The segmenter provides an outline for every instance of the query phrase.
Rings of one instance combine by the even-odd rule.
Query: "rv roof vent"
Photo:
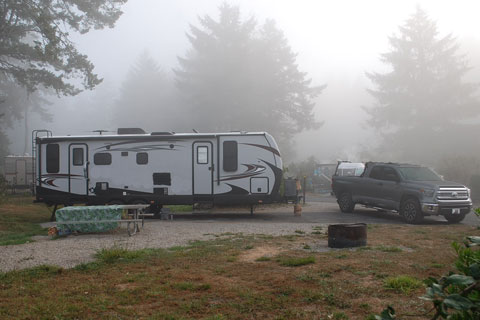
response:
[[[120,135],[125,134],[144,134],[146,133],[143,129],[139,128],[118,128],[117,133],[118,134]]]
[[[171,132],[152,132],[151,135],[173,135],[173,133]]]

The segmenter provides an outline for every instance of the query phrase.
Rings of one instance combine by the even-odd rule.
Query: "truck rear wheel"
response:
[[[446,220],[450,223],[458,223],[462,221],[465,218],[466,214],[445,214],[444,216]]]
[[[401,208],[400,212],[406,222],[410,224],[416,224],[420,223],[423,219],[423,214],[420,207],[418,200],[417,200],[413,198],[408,198],[402,202]]]
[[[347,192],[343,193],[342,193],[338,199],[339,209],[340,207],[341,212],[348,213],[350,213],[354,211],[355,203],[353,202],[351,193]]]

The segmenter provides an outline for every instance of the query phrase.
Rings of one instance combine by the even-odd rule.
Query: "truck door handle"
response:
[[[382,182],[378,182],[377,185],[382,186],[383,186],[383,183]]]

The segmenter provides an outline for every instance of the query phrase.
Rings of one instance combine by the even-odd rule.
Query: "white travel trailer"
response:
[[[282,174],[282,161],[277,144],[271,135],[265,132],[195,133],[182,133],[154,132],[147,135],[142,129],[130,128],[119,129],[117,135],[59,136],[35,137],[36,169],[36,200],[51,205],[63,204],[70,205],[75,203],[98,204],[129,204],[154,203],[160,207],[165,204],[191,204],[196,203],[231,204],[246,204],[269,203],[277,200]]]

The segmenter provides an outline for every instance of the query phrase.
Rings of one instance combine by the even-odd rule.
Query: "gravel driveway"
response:
[[[65,268],[70,268],[82,263],[93,261],[95,252],[100,249],[118,246],[131,250],[146,248],[164,248],[185,245],[192,240],[206,240],[214,238],[213,234],[232,233],[278,235],[294,234],[296,229],[306,232],[313,232],[313,226],[320,226],[320,224],[304,223],[284,223],[249,221],[223,222],[209,220],[205,221],[175,221],[149,220],[142,231],[131,237],[127,236],[126,229],[107,234],[71,235],[65,238],[51,240],[47,237],[37,237],[35,242],[20,245],[0,246],[0,271],[7,271],[27,268],[45,264],[59,266]]]

